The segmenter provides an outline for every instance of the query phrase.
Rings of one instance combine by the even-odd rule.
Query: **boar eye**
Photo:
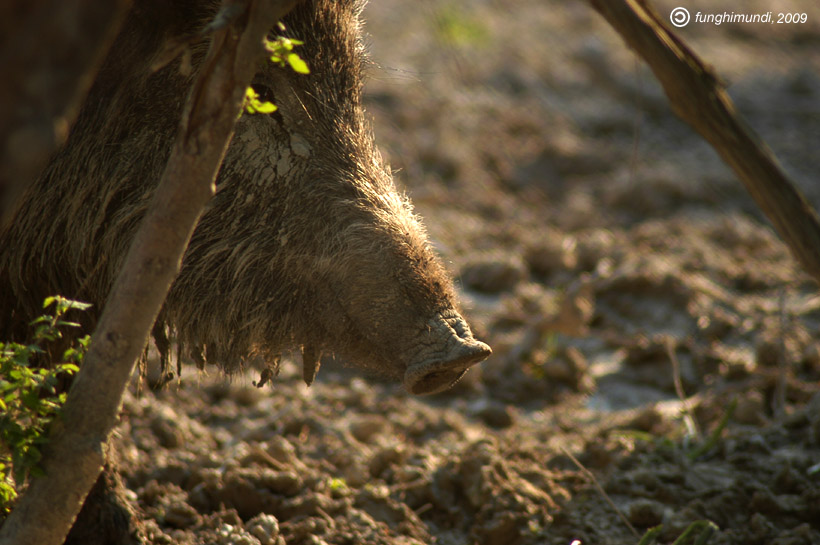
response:
[[[273,92],[267,85],[260,83],[255,82],[251,85],[254,90],[259,96],[260,101],[265,102],[270,102],[276,104]]]

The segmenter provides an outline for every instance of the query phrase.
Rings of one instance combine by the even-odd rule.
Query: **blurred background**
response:
[[[529,385],[527,372],[574,373],[543,361],[572,346],[601,374],[613,370],[618,349],[645,351],[663,334],[678,344],[715,345],[754,358],[766,318],[748,315],[749,305],[798,313],[806,328],[817,327],[815,286],[807,282],[737,178],[704,140],[674,115],[652,73],[586,2],[427,1],[411,4],[375,1],[365,9],[372,61],[367,101],[381,148],[427,224],[437,246],[459,278],[467,308],[497,349],[495,359],[481,367],[487,381],[518,374]],[[679,4],[691,11],[692,21],[677,32],[724,81],[739,112],[773,150],[786,171],[817,207],[820,201],[820,5],[806,0],[789,2],[655,2],[664,21]],[[591,331],[579,330],[569,339],[542,322],[542,339],[534,345],[523,337],[545,316],[556,318],[583,276],[592,291]],[[805,24],[698,23],[695,13],[767,13],[805,13]],[[696,370],[685,360],[684,379],[701,384],[706,370]],[[509,354],[520,358],[522,341],[531,361],[510,363]],[[520,403],[522,384],[514,383],[507,395]],[[648,399],[635,393],[636,398],[618,402],[639,403]],[[663,348],[655,356],[669,360]]]

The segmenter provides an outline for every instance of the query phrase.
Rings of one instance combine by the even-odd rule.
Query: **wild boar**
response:
[[[261,65],[253,88],[280,108],[273,115],[242,115],[217,181],[217,193],[195,232],[154,331],[165,356],[169,334],[196,361],[217,363],[230,373],[252,358],[272,359],[286,349],[302,349],[306,381],[313,381],[321,352],[333,352],[369,373],[400,380],[413,394],[429,394],[445,389],[491,352],[488,346],[476,340],[458,311],[453,287],[407,197],[398,192],[374,142],[361,100],[365,59],[360,34],[360,3],[353,0],[305,0],[285,21],[286,34],[305,42],[298,51],[311,70],[307,76],[269,63]],[[44,298],[55,293],[92,303],[99,313],[167,159],[180,120],[181,108],[207,43],[192,45],[189,70],[178,60],[157,71],[155,65],[170,45],[197,35],[217,9],[214,1],[138,0],[88,96],[68,141],[25,195],[14,218],[0,235],[0,301],[3,305],[0,334],[18,338]]]

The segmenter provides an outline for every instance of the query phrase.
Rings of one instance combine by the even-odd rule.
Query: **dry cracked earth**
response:
[[[152,544],[291,545],[313,544],[566,545],[636,544],[648,528],[663,524],[657,543],[672,543],[693,521],[710,520],[715,526],[709,545],[750,544],[807,545],[820,543],[820,301],[817,286],[798,266],[739,182],[705,142],[674,116],[652,75],[586,2],[465,0],[407,2],[374,0],[364,11],[372,56],[367,103],[383,153],[427,224],[436,247],[457,279],[466,315],[495,353],[450,392],[427,398],[412,398],[396,385],[369,382],[342,365],[327,361],[312,388],[303,385],[297,363],[286,359],[272,387],[254,388],[254,373],[230,379],[189,369],[161,391],[135,387],[126,401],[118,440],[125,480]],[[805,24],[691,24],[677,33],[724,78],[738,110],[767,143],[816,208],[820,203],[820,5],[813,1],[664,0],[654,3],[664,15],[681,2],[692,12],[807,13]]]

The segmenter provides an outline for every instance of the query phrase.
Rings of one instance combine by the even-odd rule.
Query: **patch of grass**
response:
[[[733,415],[737,405],[737,399],[733,398],[729,403],[718,424],[705,440],[701,440],[688,434],[689,426],[682,435],[675,434],[671,437],[662,436],[639,430],[629,429],[614,430],[613,435],[651,444],[660,449],[681,451],[692,461],[705,454],[716,446]]]
[[[719,423],[707,439],[696,447],[690,450],[687,454],[692,461],[710,450],[716,445],[733,414],[737,405],[737,398],[733,398],[730,402]]]
[[[661,448],[669,450],[678,448],[678,444],[672,439],[668,437],[656,435],[645,431],[632,429],[621,429],[613,431],[613,435],[616,437],[621,437],[635,441],[652,444],[657,448]]]

